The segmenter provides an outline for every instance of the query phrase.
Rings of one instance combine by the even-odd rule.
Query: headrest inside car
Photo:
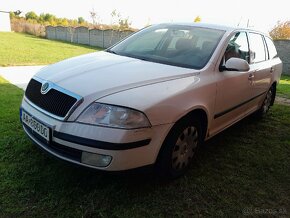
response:
[[[188,50],[192,48],[193,48],[193,43],[191,39],[181,38],[179,39],[178,39],[175,45],[176,50]]]

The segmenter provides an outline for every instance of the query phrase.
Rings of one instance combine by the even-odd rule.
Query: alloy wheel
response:
[[[262,110],[263,114],[266,114],[270,108],[271,103],[273,95],[272,90],[273,89],[270,89],[267,94],[263,103]]]
[[[193,126],[188,126],[190,127],[185,128],[181,134],[179,135],[172,152],[172,168],[177,171],[182,170],[188,166],[196,151],[198,143],[198,133],[197,128]]]

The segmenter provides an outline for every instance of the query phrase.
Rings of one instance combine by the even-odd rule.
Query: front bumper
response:
[[[72,122],[65,122],[57,120],[42,113],[23,100],[22,104],[22,108],[38,120],[48,125],[51,129],[51,139],[49,143],[44,140],[27,126],[22,124],[24,130],[31,140],[45,151],[58,158],[78,165],[101,170],[112,171],[118,171],[136,168],[154,164],[161,146],[167,134],[171,128],[173,124],[160,125],[142,129],[128,130],[109,128],[83,124]],[[100,167],[84,163],[82,160],[82,152],[110,156],[112,159],[108,166]]]

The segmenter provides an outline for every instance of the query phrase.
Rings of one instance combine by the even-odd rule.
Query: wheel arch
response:
[[[195,120],[195,118],[199,119],[201,125],[202,131],[202,139],[203,141],[206,137],[208,126],[208,116],[207,112],[203,109],[202,108],[199,108],[195,109],[188,113],[185,117],[194,118]]]
[[[202,134],[201,139],[203,142],[206,137],[207,132],[208,128],[208,114],[206,110],[204,108],[200,107],[199,108],[195,108],[178,119],[168,132],[168,133],[163,142],[161,147],[160,148],[156,159],[156,163],[157,163],[159,159],[163,149],[164,149],[166,143],[165,143],[167,139],[174,129],[180,123],[185,119],[196,119],[196,118],[200,121]]]

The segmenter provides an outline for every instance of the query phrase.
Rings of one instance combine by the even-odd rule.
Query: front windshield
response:
[[[158,25],[143,29],[120,43],[109,49],[106,51],[121,55],[148,61],[195,69],[201,69],[206,65],[220,40],[224,33],[224,31],[214,29],[190,26],[176,25]]]

